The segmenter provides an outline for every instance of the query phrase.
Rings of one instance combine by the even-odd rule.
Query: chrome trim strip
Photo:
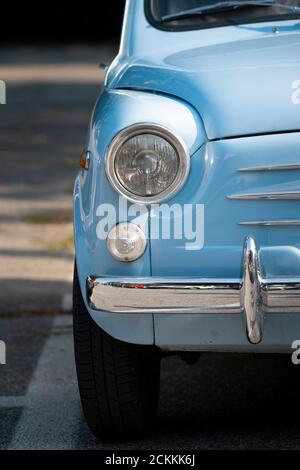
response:
[[[240,280],[233,281],[221,280],[217,284],[215,280],[208,280],[196,278],[157,278],[153,277],[147,278],[122,278],[88,277],[87,285],[89,304],[91,308],[103,310],[112,313],[150,313],[154,314],[165,313],[193,314],[210,313],[240,313],[239,295],[240,285]]]
[[[115,313],[231,313],[241,313],[240,294],[245,282],[238,279],[232,280],[211,280],[199,278],[144,278],[100,277],[90,276],[87,280],[87,294],[89,305],[92,309]],[[281,278],[261,279],[261,287],[263,302],[263,309],[266,314],[275,313],[283,306],[286,313],[294,312],[296,306],[300,314],[300,278],[288,278]],[[289,299],[290,304],[286,305],[281,299]],[[273,303],[277,298],[277,304]]]
[[[190,166],[190,159],[189,150],[185,142],[173,131],[166,127],[151,123],[140,123],[129,126],[118,133],[111,142],[105,156],[105,166],[106,174],[112,186],[117,192],[130,201],[139,204],[147,204],[158,203],[173,197],[183,186],[189,174]],[[163,138],[169,142],[175,149],[178,155],[180,163],[176,178],[168,188],[155,196],[147,196],[145,197],[137,195],[127,190],[120,182],[115,171],[115,158],[118,151],[123,144],[129,139],[144,133],[150,133]]]
[[[87,300],[90,308],[110,313],[145,314],[242,314],[245,322],[246,332],[250,343],[257,344],[262,340],[263,332],[264,316],[269,314],[284,313],[300,313],[300,277],[286,277],[262,278],[258,249],[254,238],[247,237],[244,244],[243,267],[243,279],[212,279],[192,277],[188,278],[176,277],[165,278],[161,277],[121,277],[89,276],[87,280]]]
[[[238,223],[238,225],[252,226],[256,225],[257,226],[269,226],[273,227],[274,226],[296,226],[300,225],[300,220],[262,220],[260,221],[243,221]]]
[[[256,167],[250,167],[240,168],[236,170],[239,172],[258,172],[279,171],[285,171],[296,170],[300,170],[300,165],[298,164],[283,164],[279,165],[260,166]]]
[[[263,321],[264,317],[263,312],[263,297],[262,280],[261,276],[258,251],[257,249],[255,240],[251,237],[247,237],[244,246],[243,271],[243,281],[240,294],[241,312],[244,317],[246,327],[247,337],[252,344],[257,344],[261,342],[263,334]]]
[[[298,191],[281,191],[283,192],[271,193],[263,193],[241,194],[235,194],[227,196],[227,199],[234,200],[296,200],[300,199],[300,192]]]
[[[276,313],[283,310],[287,311],[290,313],[299,313],[300,297],[300,279],[296,282],[288,278],[284,279],[276,279],[278,280],[274,279],[272,283],[268,280],[265,280],[263,288],[266,294],[265,299],[266,304],[264,308],[269,313]]]

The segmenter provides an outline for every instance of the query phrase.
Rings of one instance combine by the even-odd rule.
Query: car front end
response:
[[[120,52],[108,71],[105,86],[93,114],[87,147],[81,161],[82,169],[74,184],[74,218],[76,249],[76,269],[84,308],[94,323],[111,338],[124,344],[139,345],[160,352],[290,352],[300,333],[300,267],[299,210],[300,188],[300,60],[298,52],[300,10],[289,5],[255,4],[252,14],[243,5],[234,24],[228,22],[228,5],[216,16],[210,12],[200,13],[159,10],[158,1],[128,1]]]

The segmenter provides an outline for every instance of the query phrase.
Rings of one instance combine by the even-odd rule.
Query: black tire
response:
[[[96,437],[107,439],[123,439],[148,433],[153,430],[156,418],[159,392],[160,368],[160,357],[158,349],[153,346],[143,346],[126,343],[115,339],[101,329],[92,319],[87,311],[82,296],[75,264],[74,274],[73,297],[74,336],[75,357],[80,396],[85,417],[90,428]]]

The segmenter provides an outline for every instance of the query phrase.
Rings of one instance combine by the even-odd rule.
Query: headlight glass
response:
[[[136,195],[143,196],[154,196],[166,190],[174,181],[178,172],[179,166],[179,158],[177,153],[173,146],[166,140],[161,137],[149,134],[141,134],[126,141],[118,151],[115,158],[115,171],[118,179],[123,186],[129,191]]]
[[[151,202],[158,202],[169,197],[179,190],[188,175],[189,167],[189,155],[184,143],[170,131],[159,126],[146,124],[133,126],[126,129],[116,136],[111,145],[106,156],[106,171],[109,179],[115,189],[130,200],[143,203]]]

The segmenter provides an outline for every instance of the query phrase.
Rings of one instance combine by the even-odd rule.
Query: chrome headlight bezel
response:
[[[183,186],[188,176],[190,168],[190,157],[188,148],[184,141],[168,128],[160,125],[149,123],[140,123],[128,127],[120,131],[111,142],[105,156],[105,164],[106,174],[111,184],[116,191],[130,201],[139,204],[150,204],[162,202],[174,196]],[[131,138],[148,133],[163,138],[174,148],[178,155],[179,161],[179,166],[177,174],[171,185],[159,194],[152,196],[139,196],[127,190],[121,183],[116,175],[115,166],[115,159],[118,152],[122,145]]]

